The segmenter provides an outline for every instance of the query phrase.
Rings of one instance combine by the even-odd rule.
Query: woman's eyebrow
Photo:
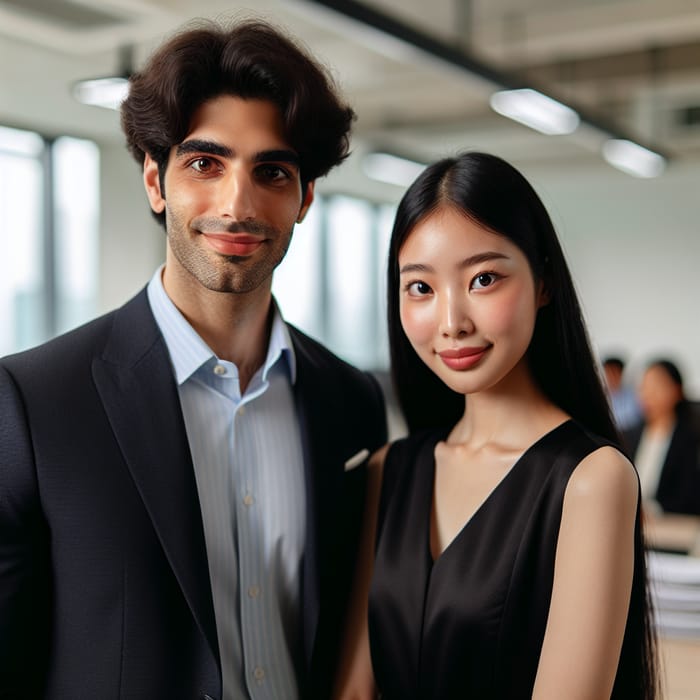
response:
[[[464,269],[486,262],[499,259],[506,259],[509,257],[503,253],[492,251],[488,251],[470,256],[462,260],[458,265],[459,269]],[[434,272],[434,268],[429,265],[421,263],[408,263],[400,268],[400,274],[420,272]]]
[[[489,261],[508,258],[508,256],[503,253],[492,251],[487,251],[485,252],[476,254],[468,257],[461,261],[459,267],[463,269]]]

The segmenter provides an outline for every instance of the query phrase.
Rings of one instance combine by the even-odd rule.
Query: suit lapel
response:
[[[203,528],[192,462],[177,390],[167,350],[150,310],[145,292],[141,292],[136,298],[116,312],[113,329],[103,356],[93,361],[93,376],[109,420],[128,467],[161,542],[165,553],[195,618],[218,661],[218,647]]]
[[[337,591],[338,553],[349,546],[346,536],[352,529],[351,523],[359,514],[347,509],[361,501],[364,493],[365,470],[355,470],[351,476],[345,474],[344,463],[358,451],[358,435],[347,429],[342,412],[349,407],[340,404],[345,400],[338,379],[338,367],[328,362],[326,351],[322,354],[295,329],[290,327],[296,360],[297,374],[294,391],[304,453],[307,500],[306,533],[302,587],[302,609],[304,650],[308,669],[313,667],[312,659],[327,652],[318,647],[326,643],[329,633],[334,636],[339,603],[344,599]],[[346,573],[352,577],[352,570]]]
[[[319,537],[322,531],[323,515],[321,508],[323,501],[320,495],[330,493],[329,484],[324,483],[331,475],[329,470],[320,469],[321,457],[327,450],[324,444],[324,437],[327,433],[322,425],[322,412],[314,410],[314,406],[319,407],[324,405],[323,401],[316,396],[316,383],[304,379],[310,370],[303,355],[297,351],[297,345],[295,341],[295,352],[297,363],[297,379],[294,392],[295,396],[304,456],[306,488],[306,536],[302,588],[303,638],[305,657],[308,664],[312,655],[318,622],[320,606],[320,564],[322,560]]]
[[[308,665],[313,654],[320,613],[322,566],[326,559],[325,549],[329,540],[328,526],[332,521],[332,513],[339,481],[342,477],[340,452],[343,446],[336,444],[338,436],[330,421],[328,388],[318,368],[306,351],[303,337],[290,327],[295,353],[297,373],[294,391],[304,454],[307,502],[306,515],[306,536],[302,588],[303,639],[305,655]],[[338,465],[338,470],[333,469],[334,464]]]

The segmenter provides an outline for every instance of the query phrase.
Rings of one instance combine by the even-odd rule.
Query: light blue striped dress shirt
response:
[[[241,397],[237,369],[233,363],[218,359],[169,299],[162,285],[160,267],[148,285],[148,299],[169,351],[178,389],[193,461],[203,521],[223,675],[223,700],[292,700],[298,697],[295,664],[301,662],[299,644],[300,578],[305,536],[305,509],[306,501],[303,457],[292,387],[295,377],[295,359],[288,330],[276,308],[266,361],[252,379]]]

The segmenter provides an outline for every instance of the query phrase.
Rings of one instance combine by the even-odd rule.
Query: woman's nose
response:
[[[448,291],[443,298],[440,311],[440,333],[445,337],[460,337],[473,332],[474,327],[469,315],[467,301],[462,290]]]

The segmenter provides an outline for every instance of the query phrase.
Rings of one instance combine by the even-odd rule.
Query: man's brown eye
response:
[[[192,167],[199,172],[203,172],[211,168],[211,161],[206,158],[199,158],[192,163]]]

